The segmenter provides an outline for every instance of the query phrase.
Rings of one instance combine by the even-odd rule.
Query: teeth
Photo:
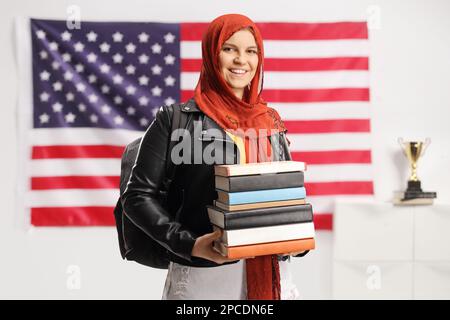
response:
[[[231,69],[231,72],[239,74],[243,74],[247,71],[240,69]]]

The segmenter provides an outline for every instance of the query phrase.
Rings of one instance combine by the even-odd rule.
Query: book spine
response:
[[[304,176],[303,172],[299,171],[297,172],[293,172],[273,174],[238,176],[229,177],[229,192],[253,191],[254,190],[277,189],[283,188],[302,187],[304,186]]]
[[[306,197],[306,191],[304,187],[299,187],[295,188],[289,188],[277,189],[263,190],[240,192],[228,193],[229,199],[228,204],[232,205],[236,204],[251,203],[260,202],[275,201],[297,199],[301,199]]]

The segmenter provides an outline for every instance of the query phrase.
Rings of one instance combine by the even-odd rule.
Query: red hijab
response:
[[[268,106],[260,96],[263,82],[263,44],[261,35],[255,23],[245,16],[236,14],[228,14],[219,17],[212,21],[203,37],[202,44],[202,67],[199,81],[195,89],[195,100],[200,109],[224,130],[237,129],[266,129],[267,135],[271,135],[271,130],[287,131],[277,112]],[[245,89],[242,100],[236,97],[231,88],[222,76],[219,60],[219,55],[223,45],[235,32],[248,27],[253,34],[258,48],[258,66],[254,77],[250,83],[250,87]],[[280,300],[280,279],[277,255],[268,255],[246,260],[247,294],[248,299]],[[267,156],[258,155],[257,162],[270,161],[271,146],[270,141],[266,143],[267,149]],[[243,136],[247,155],[246,162],[249,162],[249,137]],[[242,131],[235,131],[231,130],[234,134],[241,135]]]

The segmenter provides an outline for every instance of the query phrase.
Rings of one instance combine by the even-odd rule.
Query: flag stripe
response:
[[[289,133],[322,133],[345,132],[370,132],[370,119],[340,119],[338,120],[317,120],[301,121],[297,120],[283,121]]]
[[[349,119],[370,119],[369,102],[364,102],[354,101],[352,102],[330,102],[308,103],[277,103],[270,106],[276,109],[282,119],[287,120],[304,120]]]
[[[332,230],[333,219],[332,215],[333,214],[328,212],[326,213],[319,213],[321,214],[314,213],[313,218],[314,224],[316,229],[319,230]]]
[[[120,158],[124,150],[124,146],[93,145],[86,145],[72,146],[69,148],[64,145],[55,145],[51,146],[33,146],[32,151],[32,159],[59,159],[82,158]]]
[[[31,190],[38,190],[61,189],[108,189],[119,188],[119,176],[57,176],[53,177],[31,177]]]
[[[340,181],[338,182],[325,182],[309,183],[305,183],[305,187],[307,191],[307,195],[317,196],[320,195],[344,195],[367,194],[365,195],[373,194],[373,181]]]
[[[301,161],[305,162],[309,165],[316,164],[320,165],[327,164],[352,163],[371,163],[371,150],[341,150],[339,151],[302,151],[304,152],[296,151],[292,151],[291,155],[294,161]]]
[[[354,57],[368,57],[369,48],[367,40],[329,40],[295,41],[264,40],[264,51],[265,59],[276,58],[274,59],[287,58],[299,59],[304,58],[336,58],[343,57],[347,58]],[[202,55],[201,50],[201,42],[197,41],[182,41],[180,45],[181,55],[183,59],[201,59]]]
[[[50,159],[34,160],[30,162],[29,170],[32,177],[66,176],[69,174],[76,176],[119,176],[121,165],[120,155],[114,159],[109,158],[101,159],[96,158],[88,159],[82,159],[78,158],[70,159]]]
[[[288,89],[281,90],[267,89],[263,91],[263,95],[264,99],[272,103],[283,102],[320,102],[331,101],[329,102],[338,101],[369,101],[369,88],[338,88],[336,89],[310,89],[286,90]],[[194,93],[193,90],[181,90],[181,97],[182,101],[186,101],[192,97]]]
[[[28,192],[28,204],[32,207],[69,207],[76,206],[74,207],[83,206],[110,206],[115,205],[119,196],[119,190],[116,188],[112,189],[70,189],[36,190]]]
[[[269,89],[333,89],[341,87],[344,88],[360,88],[367,89],[369,85],[368,71],[323,71],[321,72],[265,72],[264,77],[264,92]],[[181,90],[192,90],[196,85],[199,78],[199,72],[185,72],[181,74]]]
[[[368,39],[367,24],[364,22],[340,22],[318,23],[287,23],[265,22],[263,23],[256,23],[261,32],[263,39],[269,40],[273,39],[282,40],[312,40],[335,39]],[[181,23],[180,28],[180,32],[182,41],[201,41],[203,34],[207,30],[208,23],[203,23]]]
[[[264,59],[264,68],[265,72],[270,71],[284,71],[288,72],[303,71],[320,71],[343,70],[368,70],[368,57],[339,57],[337,58],[268,58]],[[202,59],[182,59],[181,64],[181,72],[200,72],[201,69]]]
[[[31,224],[35,226],[110,226],[115,225],[114,217],[112,213],[114,209],[113,205],[109,207],[94,206],[90,207],[35,207],[31,209]]]

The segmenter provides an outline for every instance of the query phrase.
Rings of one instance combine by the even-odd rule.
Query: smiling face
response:
[[[243,29],[234,33],[223,45],[219,55],[219,59],[221,72],[225,80],[230,86],[233,91],[238,98],[242,99],[245,87],[251,82],[256,72],[258,65],[258,49],[253,35],[251,31],[247,29]]]

